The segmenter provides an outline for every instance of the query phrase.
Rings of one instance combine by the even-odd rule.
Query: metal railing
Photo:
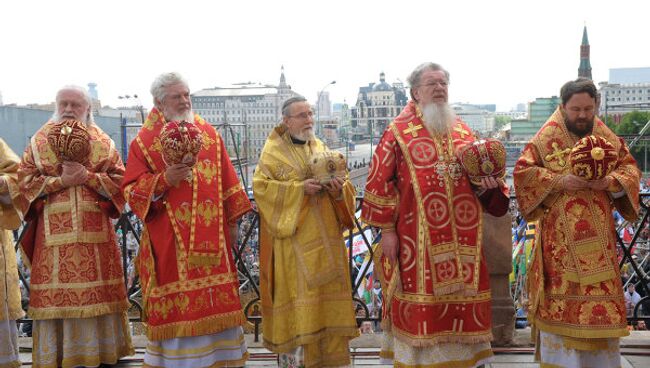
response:
[[[650,193],[643,193],[641,197],[641,214],[635,223],[622,222],[617,228],[617,250],[620,254],[619,267],[631,269],[630,277],[625,281],[634,283],[643,296],[628,319],[629,324],[642,321],[650,325],[650,256],[648,226],[650,211]],[[259,326],[262,319],[259,303],[259,214],[254,210],[245,215],[240,221],[238,243],[233,249],[233,253],[240,282],[240,293],[244,305],[243,309],[249,321],[254,325],[256,342],[259,334]],[[142,321],[142,313],[141,292],[138,278],[135,271],[133,248],[139,246],[142,223],[131,213],[123,213],[115,223],[124,271],[124,280],[129,301],[132,307],[130,311],[130,321],[135,322]],[[365,321],[379,322],[381,314],[369,308],[366,302],[359,297],[359,291],[372,268],[373,244],[377,243],[381,235],[373,232],[373,240],[367,239],[365,232],[370,228],[355,218],[355,228],[348,234],[346,242],[349,246],[348,259],[351,275],[356,267],[353,257],[353,240],[360,236],[370,254],[370,262],[364,264],[358,271],[357,277],[351,280],[353,298],[358,325]],[[29,277],[23,262],[19,262],[19,277],[24,286],[25,297],[29,298]],[[624,241],[620,234],[620,230],[632,226],[633,234],[629,242]],[[24,225],[20,231],[14,248],[18,254],[18,243],[23,236],[28,225]],[[363,198],[357,197],[357,212],[360,208]],[[633,254],[633,248],[639,254]],[[27,318],[18,322],[27,322]],[[517,214],[512,214],[514,219]]]

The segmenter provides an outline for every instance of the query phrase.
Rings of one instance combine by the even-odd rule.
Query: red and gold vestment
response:
[[[29,315],[35,319],[52,319],[85,318],[125,311],[128,307],[124,283],[121,259],[110,217],[116,217],[123,208],[124,200],[119,187],[124,171],[124,166],[112,140],[96,124],[89,124],[87,128],[91,138],[91,154],[87,167],[90,177],[84,185],[64,187],[61,180],[61,163],[49,145],[47,135],[54,122],[48,122],[36,132],[26,150],[18,172],[18,183],[21,195],[15,199],[15,204],[26,216],[29,223],[28,232],[21,243],[27,261],[31,263],[30,298]]]
[[[125,196],[134,213],[144,220],[145,227],[141,240],[138,264],[147,321],[147,334],[150,340],[162,340],[179,337],[204,335],[218,332],[243,324],[243,315],[239,297],[237,272],[231,252],[230,226],[252,207],[227,154],[223,140],[216,130],[197,114],[193,123],[201,130],[203,144],[189,177],[181,182],[178,187],[172,187],[166,181],[164,175],[166,168],[161,152],[160,131],[166,122],[162,114],[155,107],[149,115],[138,135],[131,144],[123,188]]]
[[[537,232],[538,240],[528,273],[529,312],[528,317],[532,324],[540,330],[574,339],[619,337],[628,335],[625,307],[616,251],[616,235],[612,210],[617,209],[628,221],[636,221],[639,209],[639,189],[640,173],[624,142],[611,131],[603,122],[596,118],[592,134],[602,137],[615,146],[618,156],[616,167],[609,175],[615,179],[613,185],[605,191],[584,190],[569,192],[556,190],[556,186],[563,176],[571,173],[568,157],[570,151],[579,138],[567,130],[561,111],[559,107],[525,148],[514,169],[514,183],[519,209],[527,221],[538,221]],[[611,196],[617,192],[621,196]]]
[[[382,263],[382,284],[386,294],[384,316],[392,324],[391,329],[395,337],[414,346],[426,346],[447,342],[470,343],[491,341],[491,300],[487,267],[483,259],[481,230],[483,208],[498,216],[505,214],[509,205],[505,187],[486,191],[479,199],[456,155],[457,149],[475,140],[468,127],[458,118],[446,135],[433,134],[424,127],[420,113],[414,102],[410,101],[403,111],[387,128],[374,154],[367,183],[362,210],[362,220],[371,225],[386,229],[396,229],[399,241],[399,270],[394,270],[385,259]]]

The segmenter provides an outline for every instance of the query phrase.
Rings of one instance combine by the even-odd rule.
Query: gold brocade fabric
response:
[[[26,149],[18,171],[18,183],[21,195],[27,198],[25,202],[13,201],[23,213],[29,214],[29,231],[34,231],[30,241],[22,240],[21,247],[31,265],[29,316],[35,319],[85,318],[126,311],[129,304],[126,297],[121,257],[110,216],[117,216],[122,211],[124,200],[119,188],[124,172],[124,166],[112,139],[94,124],[89,124],[87,128],[91,138],[91,153],[87,164],[88,180],[82,185],[64,187],[60,176],[62,164],[51,149],[47,140],[48,131],[56,123],[48,122],[35,133]]]
[[[569,150],[579,138],[567,130],[559,108],[550,118],[526,147],[514,170],[514,183],[519,207],[522,214],[528,221],[538,221],[536,248],[529,268],[528,283],[530,309],[528,315],[532,324],[540,330],[572,338],[607,338],[627,335],[625,309],[616,252],[616,237],[612,210],[617,209],[627,220],[636,221],[639,209],[639,186],[640,174],[635,162],[624,143],[599,120],[595,121],[593,134],[604,138],[615,146],[619,156],[616,167],[611,174],[617,184],[609,191],[584,190],[571,192],[557,190],[558,181],[571,170],[568,161]],[[611,192],[621,192],[625,194],[617,199],[612,199]]]
[[[8,203],[0,202],[0,247],[2,247],[0,254],[0,321],[7,320],[14,320],[22,317],[24,313],[21,307],[21,298],[18,277],[16,255],[14,248],[14,239],[11,231],[19,227],[21,219],[19,213],[13,205],[11,198],[18,196],[16,181],[16,174],[18,169],[19,159],[2,139],[0,139],[0,175],[7,181],[8,191],[4,192],[0,191],[0,196],[4,196]]]
[[[355,192],[350,182],[346,180],[340,200],[325,192],[309,196],[304,195],[303,181],[311,176],[307,164],[310,155],[327,149],[318,139],[302,145],[292,143],[285,127],[281,124],[271,133],[264,147],[254,177],[253,188],[261,218],[260,279],[264,345],[275,353],[286,353],[299,346],[321,341],[329,336],[341,336],[350,339],[358,335],[352,304],[350,278],[341,224],[346,222],[345,217],[351,218],[354,212]]]

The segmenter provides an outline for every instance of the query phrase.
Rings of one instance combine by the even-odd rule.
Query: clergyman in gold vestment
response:
[[[13,205],[13,199],[19,195],[16,180],[16,174],[18,169],[19,159],[2,139],[0,141],[0,264],[0,368],[8,368],[19,367],[21,364],[19,360],[17,332],[15,320],[22,317],[24,313],[21,307],[21,298],[18,280],[16,257],[12,231],[20,226],[21,220],[19,213]]]
[[[595,116],[597,105],[597,89],[591,80],[581,78],[566,83],[561,89],[562,104],[548,120],[525,148],[514,169],[514,182],[518,204],[522,214],[527,221],[538,221],[537,232],[539,239],[528,271],[529,317],[542,367],[620,367],[619,338],[628,335],[625,305],[616,251],[616,232],[612,211],[617,209],[627,221],[636,221],[639,209],[639,188],[640,172],[625,143]],[[601,137],[613,145],[618,156],[614,170],[602,179],[589,181],[572,174],[569,153],[579,139],[589,135]]]
[[[354,215],[355,191],[349,180],[337,178],[325,185],[312,177],[308,163],[315,153],[327,150],[326,146],[313,136],[313,112],[303,97],[292,97],[285,102],[282,110],[283,120],[271,133],[266,142],[254,175],[253,190],[261,218],[260,231],[260,278],[264,345],[270,350],[280,354],[280,367],[315,367],[348,365],[350,362],[348,344],[358,333],[353,311],[349,271],[342,232],[343,226],[350,226]]]

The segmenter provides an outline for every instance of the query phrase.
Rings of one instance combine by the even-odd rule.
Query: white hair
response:
[[[182,77],[180,73],[176,72],[170,72],[161,74],[154,80],[151,86],[150,91],[153,97],[154,101],[154,105],[157,105],[156,99],[161,102],[165,99],[165,88],[172,85],[183,84],[189,91],[189,86],[186,80]]]
[[[441,71],[443,72],[448,83],[450,78],[449,72],[445,69],[439,64],[431,62],[426,62],[417,66],[410,74],[407,78],[407,82],[409,83],[410,89],[411,99],[415,100],[413,93],[413,89],[418,87],[420,84],[421,80],[420,80],[423,73],[428,70],[435,71]]]
[[[66,85],[57,91],[55,102],[56,105],[53,114],[51,118],[52,121],[59,121],[60,117],[58,113],[58,105],[60,94],[64,91],[73,91],[78,92],[82,94],[89,108],[88,113],[86,119],[83,123],[94,124],[94,119],[92,105],[92,99],[88,91],[84,88],[80,86],[76,85]]]

